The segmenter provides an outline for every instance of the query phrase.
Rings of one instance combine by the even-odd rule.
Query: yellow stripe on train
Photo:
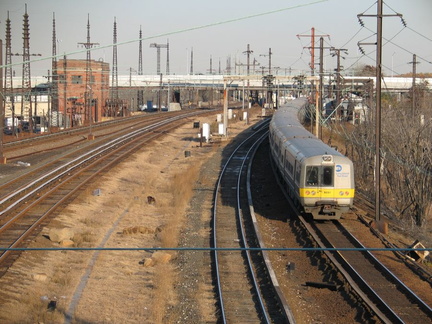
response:
[[[348,189],[344,188],[340,189],[334,189],[320,188],[314,187],[316,188],[300,188],[300,197],[305,198],[319,197],[324,198],[354,198],[355,189]]]

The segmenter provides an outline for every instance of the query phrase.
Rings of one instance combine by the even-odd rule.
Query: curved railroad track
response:
[[[189,113],[170,117],[160,116],[157,121],[153,120],[149,125],[131,130],[123,134],[107,138],[103,141],[96,143],[90,148],[86,147],[61,156],[43,165],[0,186],[0,247],[2,248],[0,256],[0,275],[5,272],[19,255],[18,251],[7,250],[11,248],[23,247],[27,239],[38,233],[43,223],[53,212],[57,208],[67,203],[75,194],[81,188],[90,181],[108,170],[112,166],[142,147],[143,144],[168,131],[184,123],[187,119],[201,112],[191,112]]]
[[[261,253],[252,252],[249,248],[259,248],[257,236],[253,234],[253,225],[250,213],[250,195],[245,188],[247,182],[247,163],[253,155],[254,150],[267,133],[266,127],[262,127],[242,142],[234,151],[225,163],[219,178],[214,199],[213,218],[213,245],[216,249],[214,253],[216,282],[219,301],[220,315],[222,323],[270,323],[287,322],[288,316],[285,312],[286,308],[275,297],[276,293]]]

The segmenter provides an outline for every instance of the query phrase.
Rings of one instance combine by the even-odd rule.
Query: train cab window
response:
[[[318,185],[318,171],[319,171],[317,166],[308,166],[306,169],[306,185],[310,186],[314,186]]]
[[[325,186],[333,186],[333,167],[331,166],[325,166],[323,167],[322,180],[322,185]]]

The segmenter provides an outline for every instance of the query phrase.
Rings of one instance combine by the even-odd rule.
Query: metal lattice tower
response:
[[[142,30],[140,25],[139,38],[139,50],[138,67],[138,75],[143,75],[143,70],[142,53]]]
[[[7,95],[8,93],[11,97],[11,100],[13,100],[12,92],[13,90],[13,85],[12,78],[13,76],[11,63],[12,65],[11,40],[11,22],[9,18],[9,12],[8,10],[6,23],[5,52],[5,65],[7,66],[5,70],[4,90]]]
[[[118,99],[118,74],[117,53],[117,26],[116,19],[114,16],[114,20],[113,41],[113,57],[112,78],[112,84],[111,89],[112,87],[111,95],[111,99],[112,101],[116,100],[117,103]]]
[[[142,29],[140,25],[139,38],[139,50],[138,69],[138,75],[143,75],[143,71],[142,52]],[[143,90],[142,89],[138,89],[137,94],[137,103],[139,108],[141,108],[143,106],[144,102]]]
[[[52,80],[51,95],[51,99],[52,105],[51,110],[55,112],[58,112],[58,83],[57,62],[57,52],[56,43],[57,45],[56,32],[55,15],[53,12],[53,22],[52,43]]]
[[[100,44],[98,43],[91,43],[90,38],[90,28],[89,15],[88,13],[87,34],[87,42],[83,43],[79,43],[77,44],[82,45],[87,49],[86,62],[86,80],[85,101],[85,113],[87,118],[91,121],[92,118],[91,113],[90,105],[91,105],[90,99],[91,91],[91,53],[90,49],[94,46]]]
[[[23,22],[23,58],[22,81],[22,85],[21,108],[21,116],[25,115],[24,114],[24,101],[26,96],[24,95],[26,92],[31,93],[31,85],[30,60],[30,47],[29,42],[30,38],[29,27],[29,16],[27,13],[27,5],[25,5],[25,12]],[[29,100],[29,115],[30,127],[32,130],[32,111],[31,96],[28,96]]]

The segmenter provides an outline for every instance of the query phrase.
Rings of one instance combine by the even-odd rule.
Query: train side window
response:
[[[308,166],[306,169],[306,185],[313,186],[319,185],[318,184],[318,167],[316,166]]]
[[[322,181],[322,185],[327,186],[333,186],[333,167],[331,166],[325,166],[324,168],[323,166]]]

